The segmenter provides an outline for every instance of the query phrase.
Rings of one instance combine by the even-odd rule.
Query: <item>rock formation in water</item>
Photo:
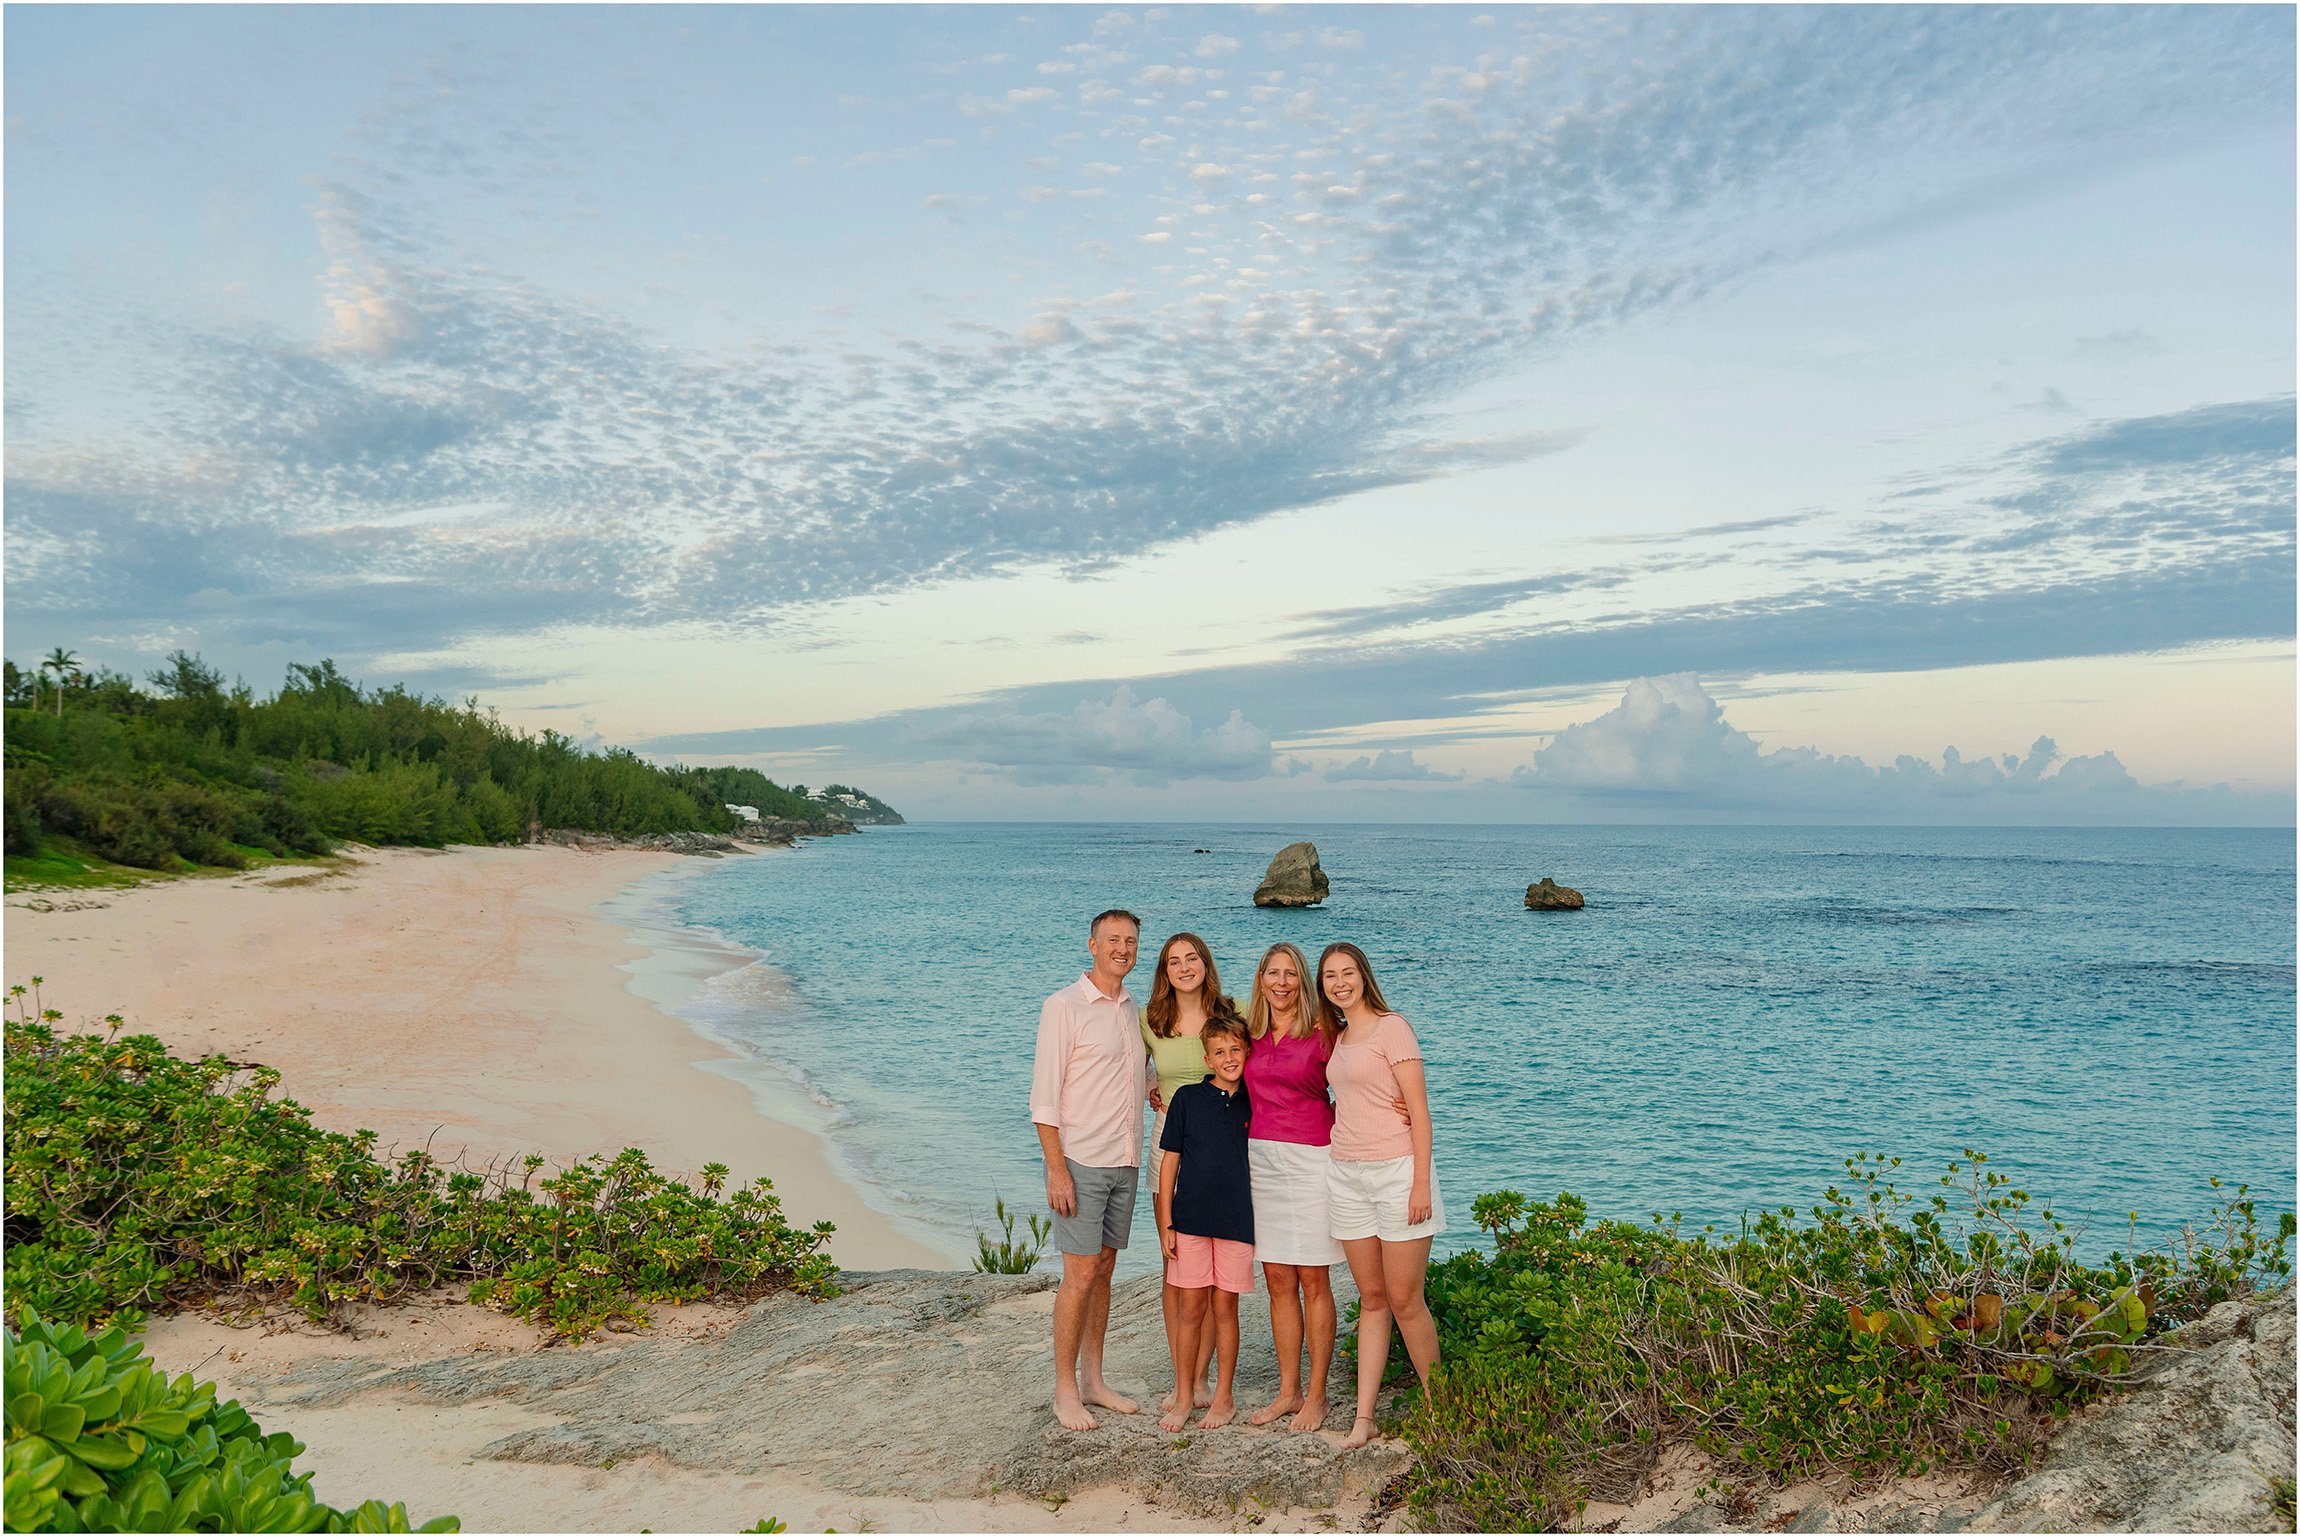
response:
[[[1536,884],[1528,886],[1523,903],[1529,909],[1541,911],[1569,911],[1582,909],[1585,905],[1582,893],[1575,889],[1559,885],[1553,878],[1545,876]]]
[[[1286,845],[1272,860],[1264,878],[1252,897],[1256,906],[1292,908],[1316,905],[1324,901],[1329,891],[1329,884],[1314,844],[1303,841]]]

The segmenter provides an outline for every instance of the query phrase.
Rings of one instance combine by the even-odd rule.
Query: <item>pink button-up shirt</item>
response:
[[[1065,1157],[1088,1167],[1139,1167],[1141,1155],[1141,1114],[1150,1080],[1133,998],[1122,990],[1115,999],[1101,994],[1090,974],[1049,998],[1042,1008],[1036,1043],[1030,1105],[1033,1122],[1058,1129]]]

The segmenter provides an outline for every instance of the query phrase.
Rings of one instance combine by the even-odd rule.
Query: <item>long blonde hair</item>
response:
[[[1279,1033],[1288,1038],[1299,1039],[1315,1034],[1323,1036],[1330,1047],[1336,1035],[1317,1005],[1315,982],[1302,949],[1290,942],[1281,941],[1270,946],[1257,966],[1246,1015],[1247,1028],[1251,1037],[1257,1041],[1270,1032],[1274,1024],[1271,1004],[1265,992],[1263,978],[1272,959],[1283,953],[1293,961],[1300,984],[1293,1018],[1280,1027]]]

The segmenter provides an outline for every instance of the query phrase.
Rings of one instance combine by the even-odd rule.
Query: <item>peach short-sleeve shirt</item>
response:
[[[1412,1155],[1411,1116],[1393,1070],[1396,1063],[1421,1060],[1423,1054],[1411,1026],[1395,1013],[1382,1015],[1364,1037],[1338,1043],[1326,1070],[1336,1107],[1330,1154],[1337,1161],[1374,1162]]]

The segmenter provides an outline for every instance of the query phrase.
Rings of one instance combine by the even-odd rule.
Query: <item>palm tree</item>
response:
[[[79,664],[76,654],[57,646],[39,666],[42,674],[54,673],[56,680],[56,713],[60,719],[62,712],[64,686],[67,676],[76,675]]]

